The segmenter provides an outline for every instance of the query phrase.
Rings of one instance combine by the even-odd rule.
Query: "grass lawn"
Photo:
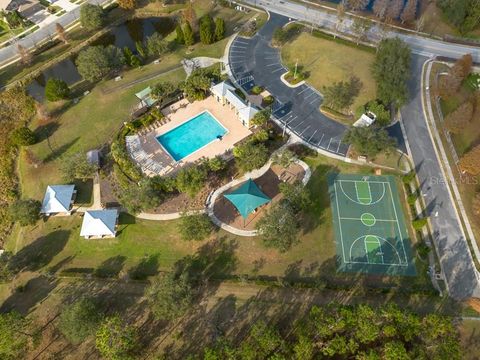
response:
[[[19,174],[23,196],[41,199],[45,190],[46,185],[61,182],[61,175],[59,169],[62,157],[81,151],[85,152],[98,147],[107,142],[113,137],[124,121],[128,121],[130,110],[139,102],[133,94],[161,80],[169,81],[176,83],[184,79],[185,73],[182,68],[143,83],[137,84],[129,88],[116,91],[106,94],[102,91],[116,82],[111,80],[101,84],[93,89],[91,93],[83,98],[76,104],[67,104],[68,108],[63,113],[46,125],[40,125],[35,121],[31,126],[37,133],[42,141],[28,148],[34,157],[43,162],[37,167],[33,166],[26,161],[25,151],[21,154],[18,165]],[[161,66],[170,66],[169,62],[166,60],[157,66],[156,70],[160,72]],[[141,74],[141,70],[135,70],[137,74]]]
[[[400,285],[406,278],[373,279],[357,274],[337,274],[335,245],[326,179],[329,171],[336,171],[354,173],[372,173],[372,168],[353,165],[320,156],[307,160],[314,172],[308,186],[312,194],[313,206],[302,221],[303,228],[297,245],[284,254],[264,247],[260,238],[237,237],[220,230],[212,235],[210,239],[202,242],[186,242],[180,239],[177,228],[179,221],[149,221],[136,219],[127,215],[122,215],[119,228],[119,235],[116,239],[88,240],[79,237],[81,222],[81,216],[53,218],[40,222],[32,227],[16,228],[7,245],[7,250],[18,251],[19,259],[31,258],[32,270],[76,268],[92,270],[108,266],[121,268],[124,272],[137,265],[147,255],[155,255],[159,270],[168,270],[178,261],[187,255],[202,256],[216,254],[221,250],[211,246],[213,239],[222,244],[222,259],[227,259],[230,265],[230,274],[257,276],[269,278],[284,277],[293,280],[303,279],[309,281],[316,279],[357,285],[361,279],[376,284],[382,283],[391,286]],[[424,288],[428,288],[428,279],[424,276],[423,265],[420,263],[418,270],[419,276],[414,279],[408,278],[408,283]],[[217,275],[221,277],[229,274],[220,270]]]
[[[463,350],[463,360],[471,360],[478,359],[478,355],[480,354],[480,322],[473,320],[463,320],[459,325],[460,338]]]
[[[323,86],[328,86],[338,81],[347,80],[352,76],[357,76],[362,82],[363,86],[358,97],[356,99],[350,110],[354,113],[358,106],[364,104],[368,101],[376,98],[376,92],[375,83],[371,75],[370,69],[374,59],[374,54],[357,48],[352,43],[352,46],[345,45],[326,39],[313,36],[311,34],[304,32],[293,41],[283,46],[282,51],[282,59],[285,65],[289,66],[294,66],[295,62],[298,60],[304,71],[311,73],[306,81],[322,93]]]

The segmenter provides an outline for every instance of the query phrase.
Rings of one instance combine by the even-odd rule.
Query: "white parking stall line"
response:
[[[271,63],[273,64],[268,64],[266,65],[267,67],[272,66],[278,66],[282,64],[276,63]]]
[[[305,87],[305,89],[304,89],[297,94],[299,95],[308,90],[309,90],[309,87]]]
[[[296,124],[296,126],[292,128],[292,130],[296,129],[296,128],[305,122],[305,120],[301,121],[300,123]]]
[[[322,136],[320,140],[318,141],[317,146],[320,146],[320,142],[321,143],[323,139],[325,134],[322,134]]]
[[[245,39],[239,39],[237,38],[234,42],[234,43],[249,44],[249,41]]]
[[[330,138],[327,148],[328,150],[332,141],[332,138]]]
[[[265,60],[279,59],[279,56],[274,56],[272,57],[264,57]]]
[[[309,104],[310,105],[311,105],[317,101],[321,100],[318,98],[313,99]]]
[[[309,144],[310,142],[310,141],[316,133],[317,133],[318,129],[316,129],[313,134],[312,134],[308,140]]]
[[[311,127],[311,125],[308,125],[305,129],[304,127],[304,131],[303,129],[302,131],[299,135],[299,136],[303,135],[303,134],[307,129]]]
[[[340,148],[341,142],[342,141],[339,141],[338,146],[336,152],[338,153]]]
[[[277,69],[271,72],[273,73],[283,70],[284,71],[286,70],[282,67],[278,69]]]
[[[316,93],[314,92],[312,92],[310,93],[304,97],[305,100],[312,96],[312,95],[316,95]]]
[[[241,50],[230,50],[230,53],[237,53],[244,54],[245,56],[245,51]]]

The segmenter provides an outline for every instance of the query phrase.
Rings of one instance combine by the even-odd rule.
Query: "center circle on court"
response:
[[[363,224],[370,227],[376,224],[376,219],[374,215],[370,213],[363,213],[360,219]]]

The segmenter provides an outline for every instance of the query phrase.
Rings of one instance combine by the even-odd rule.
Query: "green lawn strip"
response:
[[[375,83],[371,75],[371,66],[374,60],[374,54],[356,47],[347,45],[321,37],[316,37],[304,32],[297,37],[294,41],[283,46],[282,51],[282,59],[285,65],[289,67],[293,66],[298,59],[299,65],[303,66],[303,71],[309,73],[309,77],[305,81],[321,92],[323,87],[331,85],[335,82],[348,80],[352,76],[357,76],[361,81],[363,85],[358,96],[351,107],[353,113],[357,107],[376,97],[376,92]]]
[[[36,167],[28,163],[24,153],[20,156],[18,164],[18,171],[23,196],[41,199],[47,185],[62,182],[60,170],[61,158],[79,151],[86,151],[96,148],[111,140],[124,121],[128,121],[130,110],[139,102],[134,94],[148,86],[162,80],[177,83],[185,77],[184,69],[179,69],[147,82],[135,85],[129,88],[106,94],[102,93],[102,87],[114,83],[113,79],[96,87],[90,94],[84,97],[76,104],[71,105],[68,109],[48,126],[39,126],[34,122],[31,127],[37,131],[43,140],[39,143],[29,147],[29,151],[39,160],[44,162]]]

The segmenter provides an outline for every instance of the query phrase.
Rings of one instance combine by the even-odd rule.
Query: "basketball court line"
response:
[[[338,201],[338,192],[336,186],[336,182],[334,182],[335,195],[336,199],[337,209],[337,215],[339,223],[340,234],[341,240],[342,251],[344,262],[346,259],[344,247],[343,235],[341,222],[340,217],[340,209]],[[343,192],[343,189],[342,190]]]
[[[342,182],[353,182],[355,183],[357,181],[347,180],[335,180],[335,184],[337,182],[339,182],[340,187],[344,196],[348,198],[351,201],[358,204],[363,205],[367,205],[365,204],[361,203],[356,200],[352,199],[343,188]],[[383,200],[386,191],[385,182],[376,182],[374,183],[383,184],[383,192],[381,197],[379,197],[379,199],[374,202],[372,202],[369,204],[368,205],[374,205],[378,203]]]
[[[400,255],[398,252],[397,248],[387,240],[383,238],[381,238],[385,243],[391,246],[395,253],[400,263],[387,263],[383,262],[382,264],[374,263],[370,263],[368,260],[368,255],[366,254],[367,258],[367,262],[363,261],[355,261],[351,260],[352,258],[352,251],[356,242],[363,238],[364,238],[370,235],[362,235],[353,241],[350,247],[350,254],[348,262],[344,257],[343,262],[346,264],[358,264],[385,265],[390,266],[405,267],[409,267],[408,263],[405,264],[401,262]],[[380,238],[380,237],[376,236],[379,240]],[[365,244],[365,239],[364,242]]]
[[[397,220],[393,219],[379,219],[375,218],[375,221],[379,222],[397,222]],[[338,218],[341,220],[351,220],[360,221],[363,219],[359,218],[341,217]]]
[[[355,182],[355,188],[358,201],[364,205],[370,205],[372,202],[372,197],[370,187],[368,183],[363,181],[361,182]]]
[[[400,227],[397,213],[396,209],[396,205],[394,201],[393,200],[393,193],[391,189],[390,183],[388,184],[389,186],[390,197],[392,200],[392,204],[394,211],[395,217],[397,222],[397,226],[399,233],[399,238],[400,236],[403,251],[404,257],[405,262],[408,263],[408,259],[406,254],[406,250],[404,244]]]
[[[375,256],[379,254],[381,255],[381,263],[384,264],[384,258],[383,253],[381,250],[381,245],[380,241],[377,236],[370,235],[366,235],[365,238],[364,242],[366,254],[368,262],[368,263],[375,264],[379,264],[376,262],[370,262],[369,253],[378,249],[378,250],[377,254]],[[369,248],[369,245],[373,246]]]

